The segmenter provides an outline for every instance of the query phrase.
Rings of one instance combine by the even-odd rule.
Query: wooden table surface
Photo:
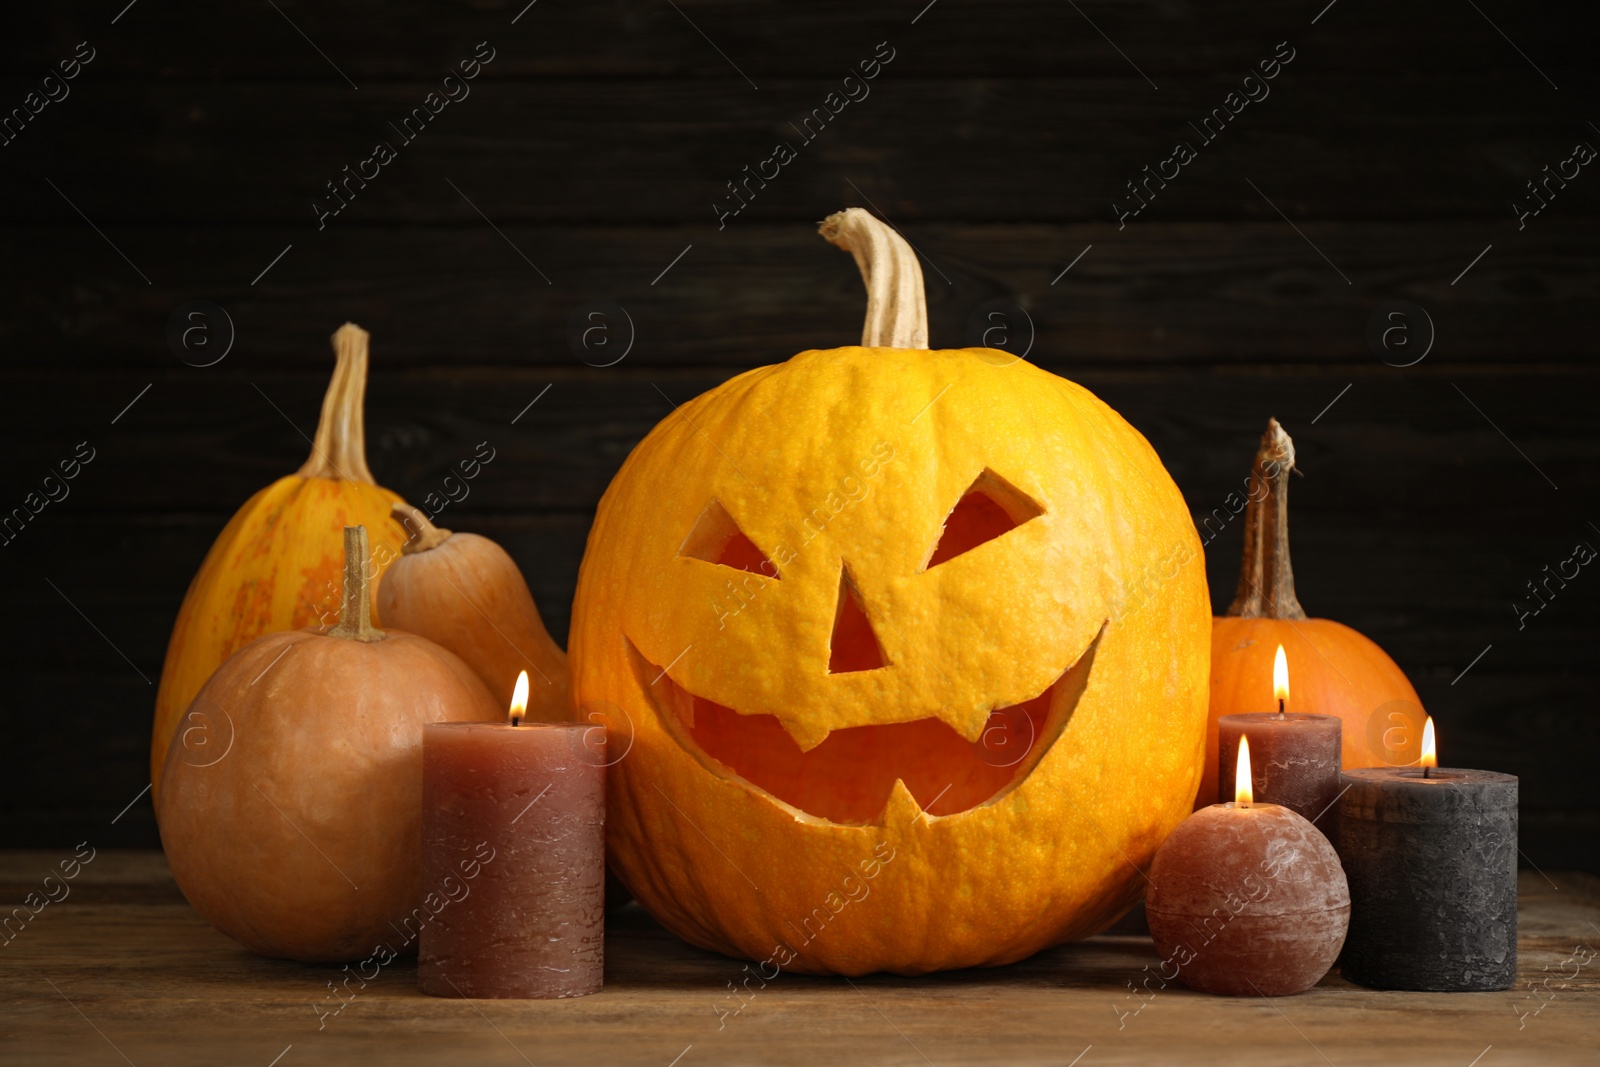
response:
[[[1268,1000],[1202,996],[1173,985],[1141,1003],[1128,988],[1159,958],[1147,936],[1107,935],[1048,951],[1014,966],[909,979],[885,976],[848,980],[783,975],[741,1002],[728,989],[742,965],[679,943],[633,905],[612,917],[604,992],[573,1001],[448,1001],[417,994],[414,960],[392,963],[334,1016],[327,983],[338,969],[255,958],[209,927],[183,902],[159,853],[103,851],[81,871],[64,900],[47,905],[0,952],[0,1064],[233,1064],[292,1067],[310,1064],[668,1065],[877,1063],[945,1065],[1006,1063],[1047,1065],[1162,1064],[1292,1065],[1423,1064],[1441,1067],[1600,1063],[1600,901],[1600,878],[1582,874],[1522,872],[1519,984],[1503,993],[1427,994],[1370,991],[1331,975],[1306,995]],[[0,902],[9,910],[41,884],[65,853],[0,852]]]

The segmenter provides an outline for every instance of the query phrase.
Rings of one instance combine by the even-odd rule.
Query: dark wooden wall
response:
[[[1591,16],[1584,5],[1516,5],[1497,0],[1226,2],[1063,0],[735,3],[728,0],[430,0],[212,4],[78,0],[5,12],[5,109],[85,40],[96,57],[0,151],[4,455],[0,510],[13,508],[84,440],[96,457],[0,554],[6,628],[0,647],[0,846],[155,843],[148,797],[111,821],[145,786],[149,717],[167,635],[189,577],[228,516],[252,491],[301,463],[331,361],[326,337],[348,318],[374,332],[367,420],[371,466],[385,485],[418,500],[485,439],[499,454],[443,521],[497,537],[519,558],[553,631],[564,637],[577,565],[596,501],[629,448],[678,402],[747,367],[856,339],[864,299],[852,264],[814,235],[813,222],[845,205],[875,206],[924,252],[934,343],[962,345],[974,315],[996,303],[1025,309],[1036,333],[1030,359],[1090,386],[1151,439],[1200,519],[1241,482],[1265,418],[1276,414],[1297,438],[1305,479],[1295,482],[1295,562],[1306,607],[1372,635],[1405,667],[1440,724],[1448,762],[1521,774],[1523,852],[1539,866],[1600,866],[1600,805],[1595,792],[1600,572],[1587,566],[1537,615],[1519,621],[1512,603],[1583,540],[1600,548],[1596,363],[1600,167],[1585,166],[1520,228],[1512,207],[1527,181],[1600,140]],[[208,369],[182,363],[166,339],[172,310],[194,298],[225,306],[238,332],[231,353]],[[602,298],[626,307],[637,337],[620,364],[590,367],[567,344],[569,316]],[[1392,299],[1425,308],[1437,339],[1416,366],[1391,367],[1367,344],[1368,319]],[[409,145],[389,129],[483,41],[495,52],[478,78]],[[1283,41],[1295,56],[1211,145],[1190,130]],[[885,40],[895,57],[812,143],[792,128]],[[312,204],[381,139],[399,154],[321,231]],[[784,139],[799,155],[721,230],[712,204]],[[1120,229],[1112,203],[1186,138],[1199,156]],[[1225,606],[1236,572],[1236,523],[1209,550],[1214,603]]]

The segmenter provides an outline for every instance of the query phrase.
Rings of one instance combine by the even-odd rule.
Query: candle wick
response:
[[[1285,718],[1285,702],[1283,698],[1279,698],[1278,703],[1278,715],[1279,719]]]
[[[1431,768],[1424,766],[1424,773],[1423,777],[1427,779],[1431,778]]]
[[[516,716],[511,716],[511,724],[514,728],[520,726],[520,717]]]

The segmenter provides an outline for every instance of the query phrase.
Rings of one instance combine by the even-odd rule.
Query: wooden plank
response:
[[[1138,1013],[1127,983],[1139,984],[1160,959],[1148,936],[1103,936],[1044,952],[1011,967],[906,978],[875,976],[850,981],[782,974],[740,1001],[738,1014],[720,1018],[714,1009],[743,974],[737,961],[689,948],[658,927],[635,904],[608,919],[606,986],[602,994],[570,1001],[460,1002],[422,997],[415,989],[415,961],[395,961],[358,992],[339,1015],[319,1020],[316,1009],[339,970],[255,958],[209,928],[171,893],[157,857],[122,857],[108,851],[87,865],[72,896],[42,911],[6,949],[14,963],[0,977],[8,1005],[4,1057],[11,1062],[43,1065],[94,1062],[170,1063],[248,1062],[429,1064],[470,1059],[493,1063],[744,1063],[807,1065],[823,1062],[1061,1065],[1171,1062],[1275,1067],[1286,1062],[1466,1064],[1491,1046],[1503,1062],[1591,1064],[1600,990],[1592,964],[1569,976],[1574,945],[1594,946],[1600,901],[1595,879],[1555,871],[1559,892],[1528,871],[1521,879],[1518,987],[1499,994],[1415,994],[1368,991],[1332,973],[1307,994],[1272,1001],[1202,996],[1175,985],[1157,991]],[[38,886],[42,867],[68,852],[0,856],[0,890],[9,901]]]
[[[0,277],[13,297],[0,308],[0,336],[15,355],[0,373],[117,369],[193,379],[266,381],[287,371],[326,374],[331,330],[351,319],[373,330],[375,391],[400,367],[463,380],[471,368],[494,367],[540,388],[558,371],[588,372],[569,343],[569,322],[600,299],[613,300],[628,312],[636,341],[626,359],[603,375],[686,366],[743,368],[858,339],[865,298],[851,261],[817,237],[810,223],[738,227],[501,227],[508,242],[480,219],[467,226],[334,229],[308,244],[305,231],[237,227],[117,228],[113,237],[154,282],[149,286],[86,225],[10,228],[0,238]],[[1600,241],[1600,223],[1532,224],[1520,235],[1510,223],[1300,223],[1311,244],[1282,220],[1172,225],[1153,218],[1126,226],[918,224],[906,230],[924,254],[933,344],[954,347],[978,338],[995,301],[1026,308],[1037,338],[1033,358],[1078,368],[1127,369],[1130,365],[1343,364],[1386,372],[1366,342],[1367,324],[1383,303],[1401,298],[1424,306],[1440,338],[1432,363],[1523,365],[1560,361],[1592,366],[1593,293],[1600,288],[1600,263],[1581,252]],[[199,297],[225,306],[236,330],[235,350],[219,365],[202,372],[183,366],[168,346],[167,321],[180,304]],[[813,218],[858,198],[847,188],[812,204]],[[292,243],[293,247],[257,285],[250,282]],[[547,285],[518,249],[555,282]]]
[[[1011,0],[1000,8],[951,0],[870,6],[839,0],[798,6],[693,0],[672,6],[621,0],[575,5],[530,5],[527,0],[405,0],[383,6],[386,18],[371,18],[362,5],[320,6],[299,0],[231,12],[228,17],[200,17],[176,8],[148,5],[111,22],[121,9],[80,0],[15,12],[14,68],[48,68],[88,35],[100,48],[90,70],[98,77],[158,79],[205,76],[262,81],[312,81],[343,85],[340,69],[359,84],[447,71],[485,37],[498,46],[494,75],[522,79],[691,78],[725,82],[729,91],[750,91],[731,62],[765,88],[767,79],[849,68],[857,50],[887,37],[905,48],[909,61],[946,74],[1017,77],[1071,70],[1099,76],[1135,74],[1128,56],[1156,79],[1254,66],[1261,46],[1285,37],[1320,49],[1327,60],[1353,72],[1382,74],[1426,64],[1427,70],[1478,73],[1517,87],[1549,90],[1485,21],[1461,19],[1442,35],[1434,8],[1376,10],[1353,5],[1311,23],[1318,11],[1284,0],[1265,3],[1215,2],[1200,8],[1143,0],[1121,3],[1091,0],[1074,7],[1041,0]],[[1542,9],[1543,18],[1494,16],[1561,86],[1580,92],[1585,68],[1580,44],[1564,30],[1588,13],[1580,4],[1558,3]],[[1430,41],[1424,58],[1416,54],[1419,40]],[[330,58],[321,60],[306,37]]]
[[[1442,362],[1401,371],[1370,361],[1369,367],[1244,368],[1233,374],[1151,368],[1118,373],[1041,357],[1037,360],[1093,390],[1145,434],[1165,460],[1200,522],[1240,484],[1252,444],[1269,415],[1277,415],[1301,441],[1307,480],[1295,503],[1307,536],[1328,522],[1343,536],[1378,519],[1389,536],[1410,529],[1464,547],[1475,537],[1517,536],[1530,545],[1526,563],[1565,543],[1582,528],[1582,512],[1560,510],[1561,494],[1594,491],[1596,444],[1590,431],[1600,375],[1577,367],[1488,368],[1476,374]],[[215,378],[187,369],[158,375],[102,374],[91,388],[71,372],[12,377],[17,438],[0,491],[14,505],[84,439],[97,450],[63,502],[40,513],[38,530],[58,517],[89,512],[229,514],[253,492],[302,464],[325,387],[327,357],[316,374],[265,375],[244,360]],[[588,513],[636,441],[681,403],[723,380],[732,369],[595,371],[557,376],[542,370],[388,372],[378,367],[370,384],[366,414],[369,462],[383,483],[419,501],[484,440],[497,451],[460,507],[469,514]],[[1549,529],[1527,532],[1502,510],[1484,511],[1483,485],[1504,504],[1548,509]],[[109,420],[153,378],[149,392],[113,427]],[[30,538],[17,536],[15,549],[27,550]]]
[[[0,220],[82,222],[73,205],[113,237],[127,225],[269,223],[292,228],[284,240],[312,241],[381,222],[482,223],[480,210],[497,224],[691,224],[716,233],[720,211],[739,209],[727,182],[742,182],[786,142],[796,157],[749,186],[749,207],[727,224],[736,230],[764,220],[813,221],[858,189],[896,224],[942,221],[1115,223],[1114,200],[1139,208],[1128,187],[1187,142],[1197,157],[1140,192],[1154,201],[1138,221],[1187,222],[1239,219],[1282,221],[1272,205],[1299,221],[1483,219],[1516,233],[1511,204],[1545,165],[1555,167],[1594,132],[1544,100],[1512,106],[1477,74],[1430,78],[1375,75],[1362,83],[1363,108],[1349,106],[1350,75],[1316,70],[1304,55],[1275,78],[1271,94],[1204,138],[1195,128],[1239,83],[1242,73],[1225,72],[1156,93],[1136,77],[1004,80],[909,76],[891,66],[872,83],[872,94],[807,132],[802,122],[839,84],[837,77],[771,81],[758,94],[707,81],[484,83],[411,133],[398,129],[434,83],[375,83],[354,94],[344,84],[138,83],[73,95],[55,116],[46,111],[5,150],[16,158],[0,177]],[[1595,182],[1579,175],[1530,226],[1595,216]],[[343,186],[382,141],[396,154]],[[109,160],[118,161],[118,181],[94,180]],[[153,252],[130,240],[123,247],[136,263]]]

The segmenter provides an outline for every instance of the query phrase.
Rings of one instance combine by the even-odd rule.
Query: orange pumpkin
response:
[[[387,517],[398,495],[375,484],[365,458],[363,408],[368,359],[368,332],[348,323],[332,336],[337,362],[324,401],[310,457],[297,473],[281,478],[248,499],[216,539],[186,593],[170,639],[156,701],[150,759],[153,792],[159,797],[163,765],[172,734],[202,685],[229,655],[261,634],[326,624],[337,615],[343,554],[341,532],[346,525],[364,525],[377,532],[374,560],[378,572],[399,555],[403,537]]]
[[[530,721],[569,721],[567,703],[569,684],[566,655],[549,636],[519,568],[502,547],[486,537],[436,528],[419,509],[398,502],[392,509],[393,519],[413,531],[400,556],[385,574],[379,587],[377,603],[387,624],[421,635],[457,654],[475,670],[503,706],[510,703],[519,672],[527,671],[531,681],[526,714]]]
[[[1288,477],[1295,468],[1294,443],[1274,418],[1270,419],[1252,468],[1245,511],[1243,560],[1236,595],[1225,616],[1213,619],[1210,714],[1205,771],[1195,802],[1196,809],[1218,802],[1218,717],[1227,714],[1277,710],[1273,695],[1273,663],[1278,646],[1284,647],[1290,678],[1289,709],[1339,717],[1342,721],[1342,756],[1344,768],[1409,765],[1418,761],[1425,715],[1419,697],[1404,673],[1378,645],[1350,627],[1331,620],[1309,618],[1297,599],[1289,553],[1288,522]]]
[[[688,942],[781,969],[815,973],[918,972],[1015,961],[1051,944],[1104,929],[1142,894],[1140,867],[1189,810],[1203,754],[1209,607],[1199,541],[1180,494],[1146,440],[1085,389],[994,349],[928,351],[920,267],[903,239],[855,208],[826,220],[823,236],[854,253],[870,291],[863,346],[813,352],[742,374],[671,413],[632,452],[599,504],[576,591],[571,652],[578,710],[632,736],[610,773],[607,826],[611,865],[652,915]]]
[[[310,629],[263,635],[231,656],[203,686],[170,747],[157,808],[164,852],[179,886],[199,915],[256,953],[307,961],[341,961],[368,957],[384,942],[397,952],[415,948],[415,934],[430,916],[421,887],[422,727],[430,721],[500,721],[505,710],[461,659],[421,637],[371,626],[366,530],[356,526],[346,530],[347,566],[340,624],[324,634]]]

